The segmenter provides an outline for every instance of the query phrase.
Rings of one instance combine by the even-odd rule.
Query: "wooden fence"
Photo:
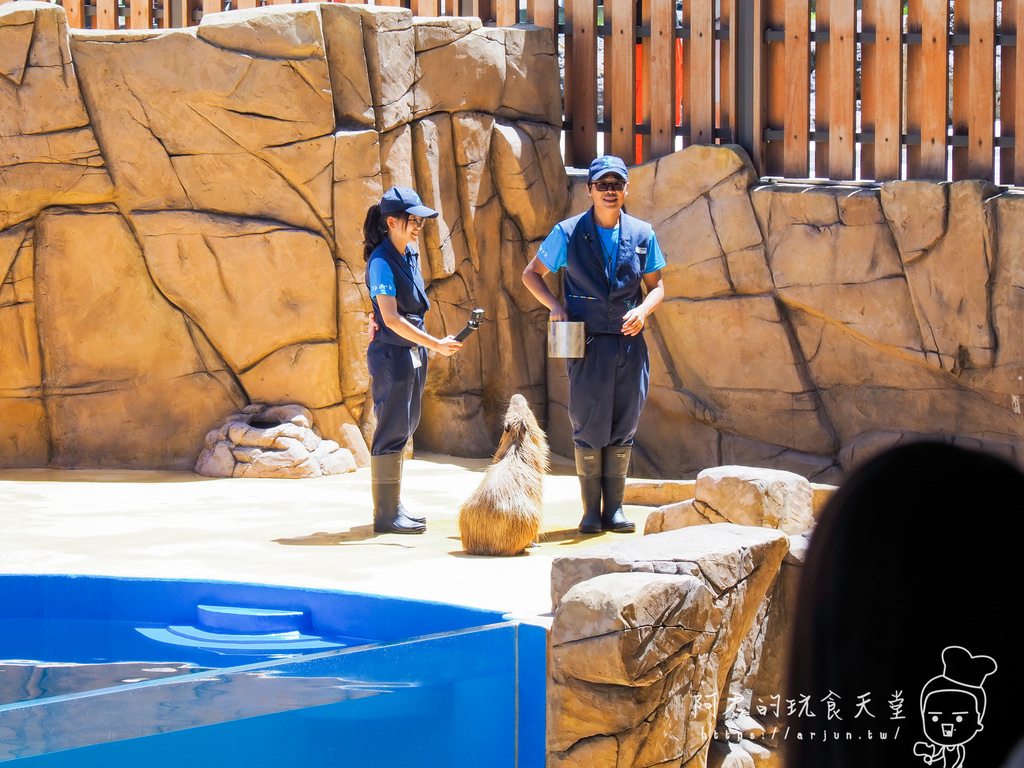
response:
[[[405,6],[420,16],[475,15],[488,24],[505,25],[527,22],[558,30],[565,47],[564,117],[566,163],[583,167],[600,151],[619,154],[632,163],[655,158],[691,143],[738,143],[746,148],[762,176],[859,180],[978,178],[1006,185],[1024,185],[1024,152],[1015,152],[1015,131],[1024,119],[1024,56],[1017,57],[1017,24],[1024,21],[1024,0],[756,0],[376,0],[375,5]],[[107,29],[180,27],[198,23],[204,13],[291,0],[63,0],[71,27]]]

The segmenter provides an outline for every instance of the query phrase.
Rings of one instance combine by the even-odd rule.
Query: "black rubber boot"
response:
[[[577,472],[581,488],[581,493],[584,515],[578,527],[581,534],[598,534],[602,532],[601,507],[602,492],[601,463],[601,451],[576,447],[575,456]]]
[[[414,515],[403,505],[399,497],[398,508],[399,514],[414,522],[426,524],[427,520],[425,516]],[[398,455],[402,457],[399,464],[399,478],[401,479],[404,468],[404,453]]]
[[[631,446],[608,446],[602,449],[602,475],[603,507],[601,515],[601,530],[619,533],[631,533],[635,531],[635,524],[627,519],[622,509],[627,474],[631,453]]]
[[[373,520],[373,528],[376,533],[418,534],[426,531],[426,525],[422,522],[414,521],[401,512],[400,502],[401,472],[401,463],[402,457],[400,453],[371,456],[371,487],[374,507]]]

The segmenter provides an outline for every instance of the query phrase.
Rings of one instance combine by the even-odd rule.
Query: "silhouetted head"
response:
[[[920,442],[888,450],[857,469],[829,500],[812,535],[801,577],[791,645],[788,699],[804,698],[817,709],[817,719],[797,714],[789,719],[790,736],[784,744],[788,768],[849,768],[875,765],[896,768],[924,765],[913,752],[914,742],[926,739],[919,710],[926,697],[935,706],[971,705],[962,727],[977,727],[987,708],[976,687],[970,703],[964,697],[966,687],[945,685],[933,689],[959,691],[932,699],[924,687],[943,671],[943,651],[959,645],[975,656],[989,656],[999,667],[985,683],[989,713],[998,709],[1007,722],[1015,722],[1024,678],[1019,640],[1012,636],[1006,617],[1021,579],[1017,553],[1024,538],[1024,474],[1008,462],[993,455],[935,442]],[[1021,728],[985,728],[967,744],[967,766],[1000,766]],[[820,733],[827,725],[853,734],[853,740],[821,740]],[[825,696],[837,703],[845,719],[825,722]],[[874,718],[854,718],[858,701],[865,702]],[[900,727],[896,740],[878,740],[881,729],[893,734]],[[799,732],[817,732],[817,739],[796,740]],[[860,731],[871,727],[874,739]]]

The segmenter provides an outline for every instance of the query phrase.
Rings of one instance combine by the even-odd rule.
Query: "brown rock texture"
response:
[[[456,358],[432,360],[416,448],[459,455],[488,457],[497,443],[504,405],[515,391],[525,394],[557,454],[572,455],[564,363],[545,359],[546,312],[523,287],[519,275],[552,226],[586,201],[561,162],[558,60],[551,32],[527,25],[493,29],[466,18],[424,19],[396,7],[303,3],[205,15],[197,28],[145,31],[70,31],[59,5],[21,0],[0,5],[0,466],[193,467],[207,432],[252,402],[309,408],[324,438],[351,445],[352,429],[372,430],[365,352],[367,333],[361,225],[367,207],[391,184],[413,186],[441,215],[424,230],[422,261],[433,305],[427,327],[435,336],[459,330],[474,307],[486,308],[488,319]],[[880,186],[761,184],[742,150],[728,146],[696,146],[632,169],[627,209],[654,224],[666,254],[666,300],[647,326],[652,365],[650,397],[638,430],[631,475],[689,479],[705,468],[726,465],[772,467],[829,484],[870,454],[902,441],[928,436],[984,447],[1021,462],[1024,343],[1018,330],[1024,310],[1024,195],[979,182],[890,182]]]
[[[913,438],[939,438],[988,449],[1022,462],[1021,378],[1024,361],[1015,328],[1019,315],[1021,195],[980,182],[890,182],[880,186],[759,184],[740,150],[695,147],[632,170],[628,206],[634,214],[651,220],[665,248],[667,299],[652,321],[652,391],[638,431],[633,474],[651,477],[693,476],[706,467],[737,464],[788,470],[820,482],[835,482],[853,465],[879,450]],[[553,450],[563,450],[566,438],[549,429]]]
[[[372,427],[365,356],[369,302],[363,283],[362,222],[367,208],[392,184],[412,185],[442,214],[425,236],[424,268],[434,304],[429,329],[438,336],[462,327],[471,309],[485,305],[490,319],[456,361],[434,360],[422,447],[488,455],[502,416],[489,407],[521,389],[542,403],[543,385],[522,328],[506,331],[525,305],[518,277],[531,247],[564,213],[569,183],[559,156],[560,96],[551,32],[530,26],[490,29],[471,19],[416,19],[404,9],[327,4],[306,4],[209,14],[194,28],[149,32],[68,30],[63,9],[50,3],[14,2],[0,6],[0,466],[192,468],[209,431],[258,404],[304,408],[325,443],[346,445],[351,467],[366,462],[363,434]],[[234,444],[234,474],[254,474],[250,447]],[[317,473],[302,459],[291,474]]]
[[[754,467],[724,466],[705,469],[698,474],[692,495],[688,498],[661,506],[649,514],[645,522],[645,534],[656,533],[709,523],[726,522],[747,526],[776,529],[790,535],[800,535],[811,529],[814,522],[814,488],[806,478],[788,471]]]
[[[752,629],[765,625],[766,598],[789,548],[787,537],[778,531],[726,523],[664,533],[590,548],[555,560],[552,567],[553,620],[549,637],[548,766],[706,766],[718,722],[730,710],[729,692],[739,666],[746,670]]]

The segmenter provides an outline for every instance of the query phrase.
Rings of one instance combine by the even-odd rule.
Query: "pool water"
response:
[[[543,628],[506,620],[495,612],[352,593],[208,582],[55,577],[0,576],[0,697],[0,760],[27,759],[41,766],[179,766],[295,766],[301,761],[329,759],[332,765],[387,766],[407,762],[423,765],[543,766],[546,637]]]

